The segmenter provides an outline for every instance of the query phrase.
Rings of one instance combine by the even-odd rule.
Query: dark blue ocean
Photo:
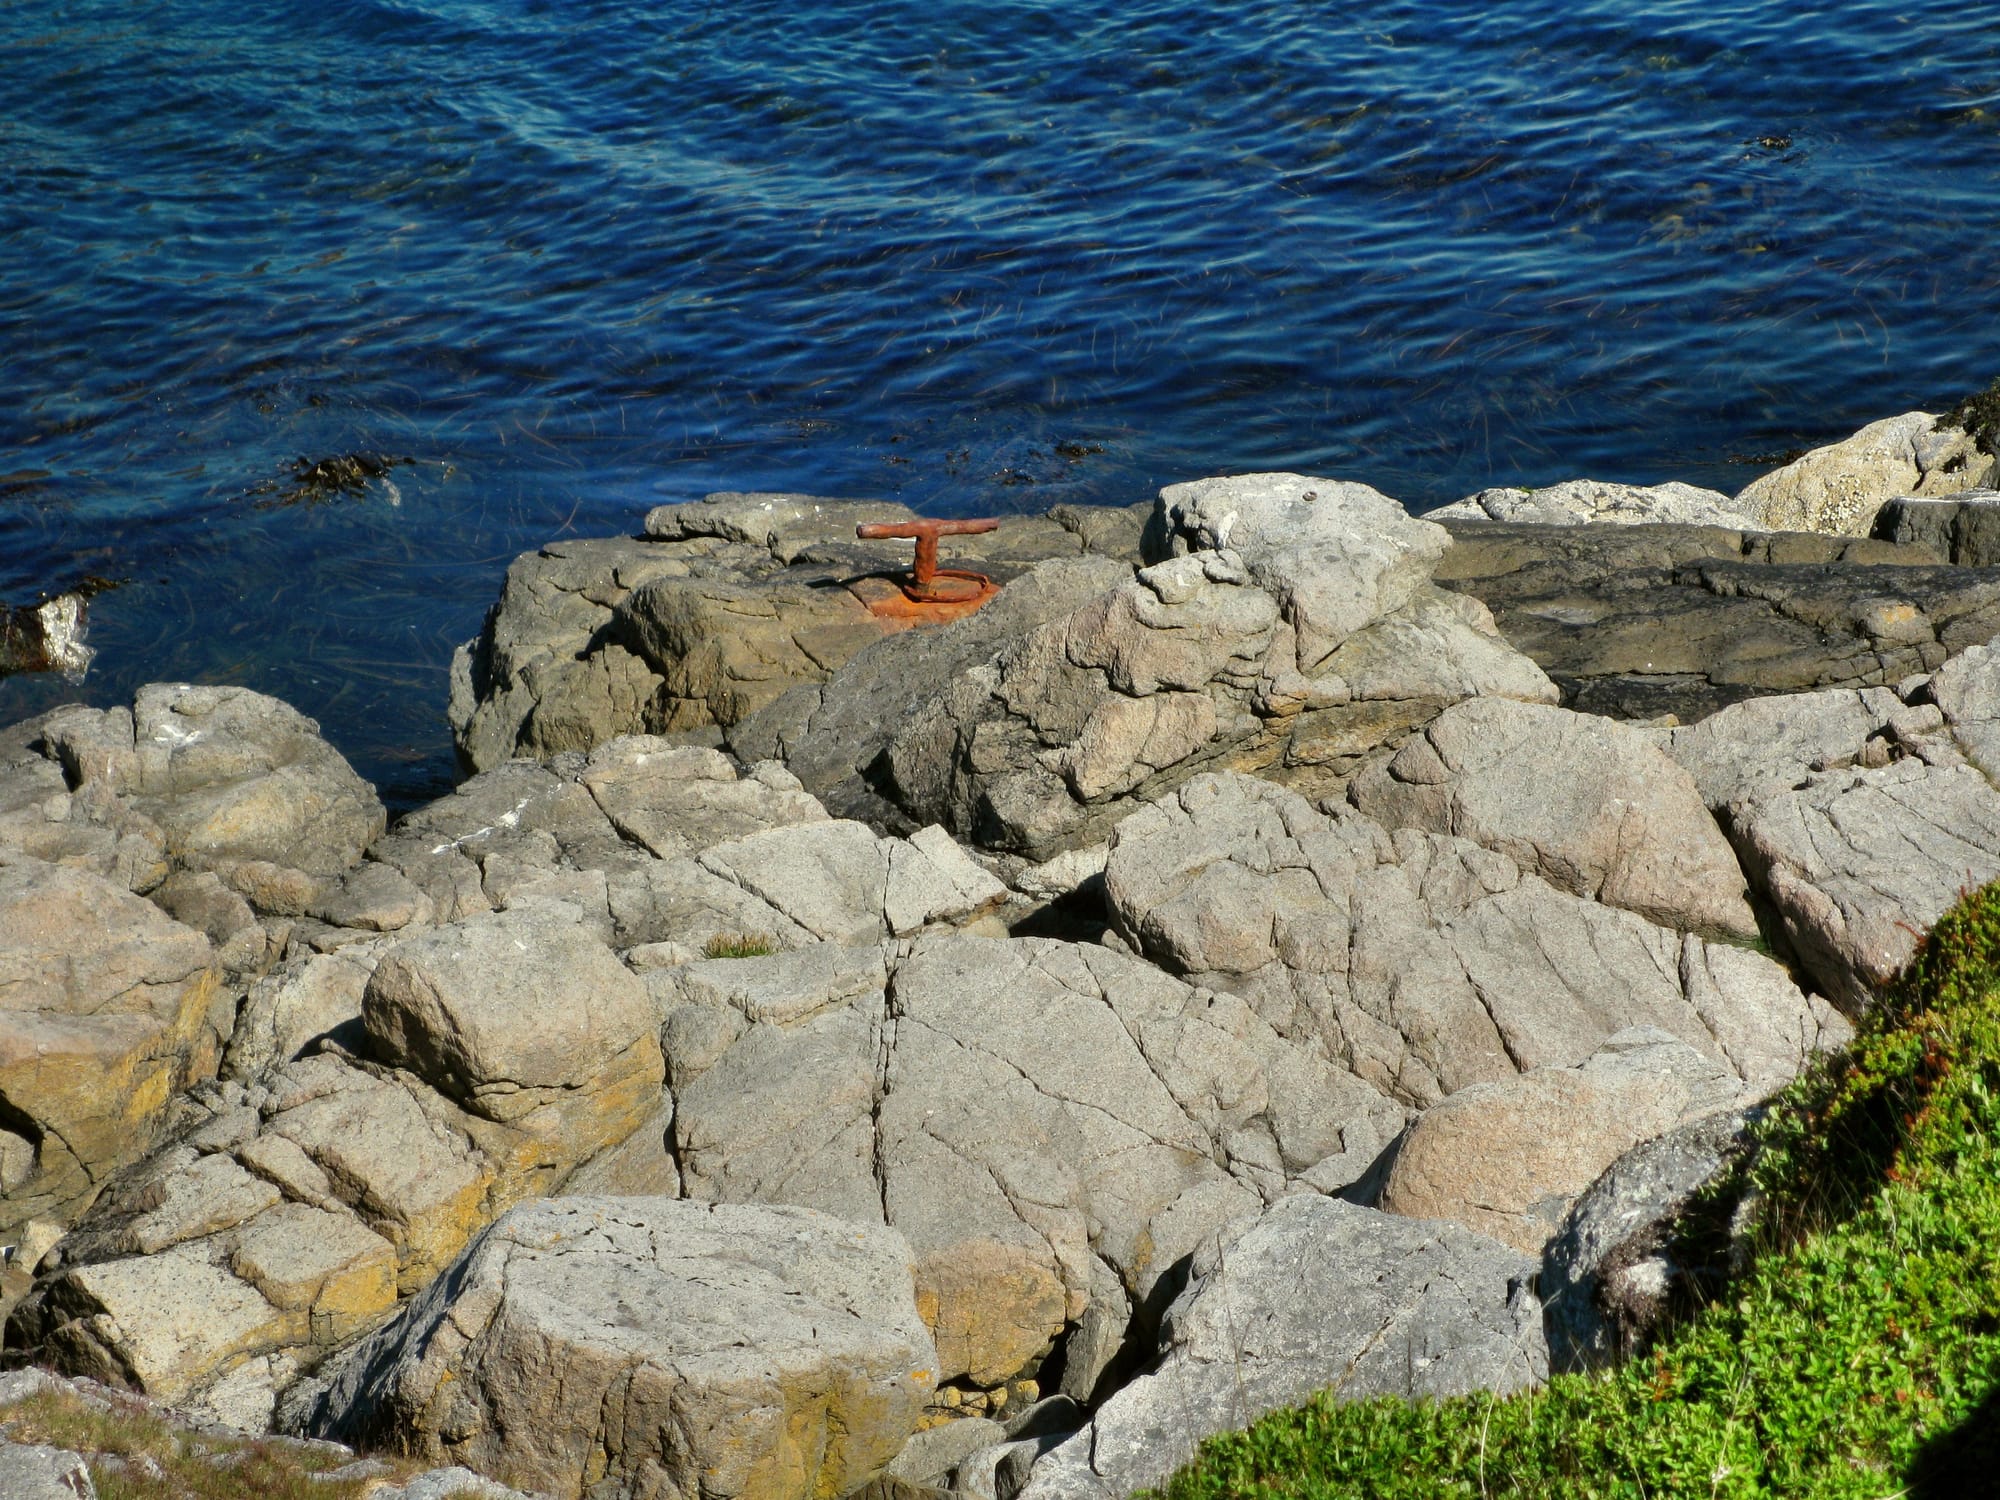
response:
[[[1402,3],[883,0],[879,3],[427,0],[0,0],[0,602],[23,603],[92,574],[124,583],[94,600],[89,680],[0,680],[0,721],[76,696],[117,702],[147,679],[240,681],[295,702],[398,804],[438,791],[453,777],[443,709],[450,648],[476,631],[510,557],[553,536],[630,530],[648,505],[728,487],[892,496],[934,512],[1022,512],[1063,500],[1126,502],[1193,475],[1281,467],[1365,480],[1421,509],[1496,482],[1681,478],[1733,491],[1789,449],[1921,404],[1935,409],[2000,374],[2000,9],[1977,0],[1799,6],[1784,0],[1430,0]],[[300,485],[296,467],[361,451],[404,461],[345,490]]]

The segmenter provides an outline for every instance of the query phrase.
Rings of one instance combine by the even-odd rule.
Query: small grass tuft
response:
[[[706,957],[713,959],[740,959],[765,956],[775,953],[777,949],[775,941],[767,934],[757,933],[730,934],[718,932],[708,940],[704,950]]]
[[[1876,1500],[2000,1494],[2000,883],[1968,894],[1942,918],[1845,1053],[1822,1061],[1775,1101],[1759,1128],[1749,1178],[1762,1206],[1749,1265],[1717,1299],[1638,1358],[1606,1374],[1557,1376],[1542,1390],[1506,1399],[1340,1402],[1327,1393],[1210,1442],[1164,1489],[1170,1500],[1241,1496],[1421,1500],[1452,1496],[1516,1500],[1658,1500],[1673,1497]]]

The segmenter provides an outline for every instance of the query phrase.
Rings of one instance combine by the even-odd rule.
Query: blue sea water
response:
[[[879,0],[561,0],[0,0],[0,601],[20,603],[91,574],[127,581],[93,603],[98,664],[80,690],[44,677],[0,680],[0,721],[73,697],[113,703],[148,679],[242,681],[305,709],[394,803],[433,794],[453,777],[443,709],[450,648],[475,632],[510,557],[555,535],[630,531],[648,505],[729,487],[893,496],[932,512],[1009,514],[1067,499],[1124,503],[1197,475],[1280,467],[1366,480],[1420,510],[1491,483],[1682,478],[1733,491],[1786,450],[1918,405],[1937,409],[2000,371],[2000,11],[1981,0],[1798,6],[1778,0],[1415,0],[1360,6],[1313,0]],[[291,504],[291,466],[361,450],[409,460],[343,494]]]

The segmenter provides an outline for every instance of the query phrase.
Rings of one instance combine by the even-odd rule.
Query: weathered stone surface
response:
[[[802,683],[728,730],[729,745],[746,758],[780,757],[806,786],[846,816],[878,816],[884,805],[866,784],[868,770],[901,725],[929,698],[1010,642],[1129,580],[1131,565],[1121,555],[1050,559],[1011,582],[994,601],[973,615],[935,627],[898,633],[866,646],[822,683]]]
[[[1538,669],[1500,641],[1483,607],[1435,588],[1427,577],[1448,539],[1372,489],[1291,475],[1258,475],[1168,488],[1161,496],[1161,533],[1174,555],[960,674],[895,736],[884,756],[887,791],[906,813],[1038,861],[1100,839],[1122,814],[1211,765],[1256,771],[1318,790],[1339,790],[1363,758],[1462,698],[1486,693],[1553,702],[1555,691]]]
[[[1969,435],[1958,429],[1937,430],[1937,419],[1929,413],[1911,412],[1871,423],[1846,439],[1816,449],[1755,481],[1738,494],[1734,504],[1768,528],[1866,536],[1882,503],[1900,495],[1937,496],[1977,487],[1989,481],[1993,461],[1979,451]]]
[[[1692,776],[1706,806],[1720,813],[1732,802],[1794,788],[1811,772],[1846,768],[1859,763],[1869,739],[1886,730],[1905,706],[1887,687],[1858,690],[1840,689],[1758,698],[1731,705],[1693,724],[1674,728],[1661,739],[1664,747]]]
[[[2000,565],[2000,490],[1985,488],[1965,489],[1947,498],[1898,497],[1890,500],[1876,513],[1871,535],[1893,543],[1927,548],[1956,565],[1986,568]]]
[[[1598,527],[1518,526],[1491,522],[1453,524],[1456,543],[1439,564],[1437,581],[1486,602],[1507,642],[1533,658],[1560,687],[1566,706],[1616,717],[1647,718],[1671,712],[1689,723],[1745,698],[1823,688],[1892,686],[2000,633],[2000,569],[1950,567],[1929,547],[1850,538],[1674,526]]]
[[[0,1232],[35,1218],[67,1220],[86,1205],[110,1172],[145,1155],[159,1140],[173,1092],[215,1072],[230,1011],[207,938],[100,875],[0,854],[0,1095],[9,1149],[0,1150]]]
[[[1160,496],[1161,512],[1173,552],[1233,550],[1256,582],[1273,593],[1297,637],[1298,669],[1310,673],[1340,642],[1367,625],[1410,604],[1430,581],[1432,568],[1450,544],[1449,536],[1428,522],[1412,519],[1399,503],[1365,485],[1287,473],[1268,473],[1197,481],[1165,487]]]
[[[1695,1118],[1728,1108],[1739,1100],[1743,1084],[1726,1066],[1655,1027],[1636,1027],[1616,1034],[1576,1069],[1532,1069],[1512,1079],[1469,1085],[1423,1113],[1399,1145],[1379,1199],[1381,1209],[1417,1219],[1449,1219],[1528,1254],[1539,1254],[1572,1203],[1608,1166],[1632,1146]]]
[[[892,1478],[923,1484],[941,1480],[964,1460],[979,1450],[1005,1440],[1005,1429],[999,1422],[984,1418],[970,1417],[944,1423],[916,1433],[885,1469],[885,1473]]]
[[[364,995],[361,1018],[378,1055],[408,1068],[478,1115],[504,1123],[520,1122],[544,1110],[567,1116],[581,1106],[591,1118],[548,1127],[589,1133],[600,1143],[622,1139],[650,1107],[663,1074],[652,1012],[643,984],[590,935],[538,910],[473,917],[394,945],[379,958]]]
[[[1613,721],[1545,705],[1483,697],[1453,706],[1424,728],[1384,764],[1365,772],[1349,787],[1349,801],[1387,828],[1412,827],[1465,838],[1494,850],[1562,890],[1633,911],[1661,925],[1711,936],[1756,937],[1757,929],[1736,859],[1688,774],[1647,738]]]
[[[857,521],[910,519],[901,505],[796,495],[726,493],[695,503],[658,507],[647,516],[647,538],[560,542],[517,559],[483,633],[454,657],[450,717],[462,757],[475,768],[491,768],[516,754],[547,757],[632,733],[715,732],[769,704],[795,686],[817,684],[858,651],[909,624],[872,616],[846,584],[902,565],[894,550],[855,543]],[[1126,512],[1110,512],[1104,521],[1087,515],[1010,518],[997,534],[948,540],[945,561],[978,568],[1006,584],[1043,559],[1135,546],[1140,523]]]
[[[140,689],[133,708],[137,779],[130,803],[165,831],[169,855],[187,867],[217,869],[234,860],[263,860],[318,875],[336,875],[350,868],[385,826],[385,814],[373,791],[319,735],[317,725],[277,699],[236,687],[153,685]]]
[[[309,1428],[463,1462],[508,1483],[568,1498],[594,1492],[696,1494],[757,1500],[844,1494],[888,1462],[908,1437],[936,1380],[935,1352],[912,1300],[908,1249],[893,1230],[838,1221],[805,1209],[709,1205],[654,1199],[567,1199],[521,1206],[494,1225],[426,1295],[342,1360],[308,1418]]]
[[[1694,1195],[1715,1178],[1744,1150],[1747,1115],[1727,1110],[1692,1121],[1627,1151],[1578,1199],[1547,1246],[1539,1280],[1552,1369],[1563,1371],[1599,1368],[1636,1355],[1665,1318],[1697,1304],[1720,1286],[1721,1267],[1689,1262],[1677,1238],[1678,1220]],[[1700,1246],[1696,1252],[1705,1261],[1712,1246]]]
[[[101,711],[70,704],[0,731],[0,848],[68,867],[88,870],[136,892],[151,891],[169,873],[164,832],[119,795],[137,778],[129,709]]]
[[[84,1460],[78,1453],[49,1446],[0,1441],[0,1492],[14,1500],[96,1500],[97,1493]]]
[[[1775,963],[1759,954],[1656,926],[1633,914],[1560,892],[1501,855],[1460,839],[1408,829],[1392,833],[1348,807],[1321,813],[1284,788],[1225,773],[1200,777],[1119,827],[1107,865],[1106,890],[1115,927],[1139,952],[1198,983],[1240,993],[1280,1034],[1317,1049],[1384,1094],[1422,1109],[1465,1086],[1535,1068],[1573,1068],[1628,1025],[1656,1025],[1761,1087],[1776,1086],[1827,1030],[1829,1012],[1801,995]]]
[[[1342,1400],[1378,1396],[1439,1397],[1484,1389],[1506,1393],[1534,1386],[1548,1373],[1540,1305],[1531,1289],[1535,1261],[1455,1225],[1404,1219],[1320,1196],[1296,1195],[1279,1200],[1254,1222],[1226,1232],[1197,1254],[1190,1283],[1167,1312],[1158,1365],[1107,1400],[1084,1430],[1037,1462],[1019,1500],[1101,1500],[1162,1483],[1209,1434],[1247,1425],[1269,1411],[1329,1388]]]
[[[651,736],[626,736],[607,742],[593,751],[581,781],[617,830],[663,859],[699,852],[711,845],[771,828],[825,820],[827,812],[786,767],[761,763],[741,779],[728,757],[713,749],[683,746]]]
[[[1755,517],[1721,493],[1678,482],[1646,487],[1576,478],[1539,489],[1506,487],[1489,488],[1424,514],[1429,521],[1493,521],[1542,525],[1619,524],[1674,524],[1739,528],[1755,525]]]
[[[344,946],[337,952],[304,954],[253,984],[239,1009],[222,1068],[224,1075],[247,1082],[275,1063],[294,1060],[329,1038],[352,1050],[364,1047],[361,1008],[366,985],[385,943],[360,942]]]
[[[1310,1052],[1287,1044],[1234,997],[1206,994],[1096,946],[929,936],[887,976],[877,951],[818,947],[773,958],[712,961],[654,974],[676,1106],[674,1133],[691,1197],[788,1202],[889,1222],[907,1237],[917,1258],[918,1303],[937,1337],[942,1377],[993,1387],[1031,1363],[1070,1322],[1092,1318],[1100,1371],[1126,1339],[1133,1311],[1202,1234],[1311,1175],[1339,1186],[1358,1178],[1403,1125],[1404,1112]]]
[[[1926,929],[1964,886],[2000,873],[2000,801],[1989,775],[2000,762],[2000,673],[1990,646],[1971,645],[1927,677],[1910,678],[1897,693],[1882,689],[1781,696],[1737,705],[1664,736],[1665,745],[1694,775],[1705,799],[1720,814],[1754,884],[1775,908],[1800,961],[1833,1000],[1857,1014],[1913,950],[1916,932]]]
[[[1735,841],[1753,882],[1771,898],[1800,961],[1835,1002],[1854,1015],[1866,1010],[1878,989],[1907,961],[1917,941],[1962,891],[2000,876],[2000,792],[1969,764],[1930,766],[1919,759],[1904,759],[1878,769],[1850,769],[1813,774],[1801,788],[1731,802],[1727,814]]]
[[[262,970],[269,958],[270,939],[247,901],[210,872],[177,871],[148,893],[153,902],[180,923],[205,934],[213,945],[217,959],[226,969],[239,975]]]
[[[429,922],[435,914],[435,905],[427,895],[391,865],[367,860],[353,869],[307,907],[308,914],[332,925],[376,932],[388,932]]]

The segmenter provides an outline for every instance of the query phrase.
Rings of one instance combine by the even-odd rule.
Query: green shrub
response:
[[[1558,1376],[1541,1390],[1505,1400],[1480,1396],[1437,1402],[1337,1402],[1324,1395],[1210,1442],[1165,1488],[1170,1500],[1257,1495],[1429,1500],[1444,1496],[1643,1500],[1767,1496],[1846,1500],[2000,1495],[2000,1027],[2000,884],[1970,894],[1942,918],[1844,1055],[1823,1061],[1778,1099],[1758,1132],[1759,1148],[1749,1174],[1760,1203],[1754,1255],[1723,1295],[1637,1360],[1607,1374]]]

